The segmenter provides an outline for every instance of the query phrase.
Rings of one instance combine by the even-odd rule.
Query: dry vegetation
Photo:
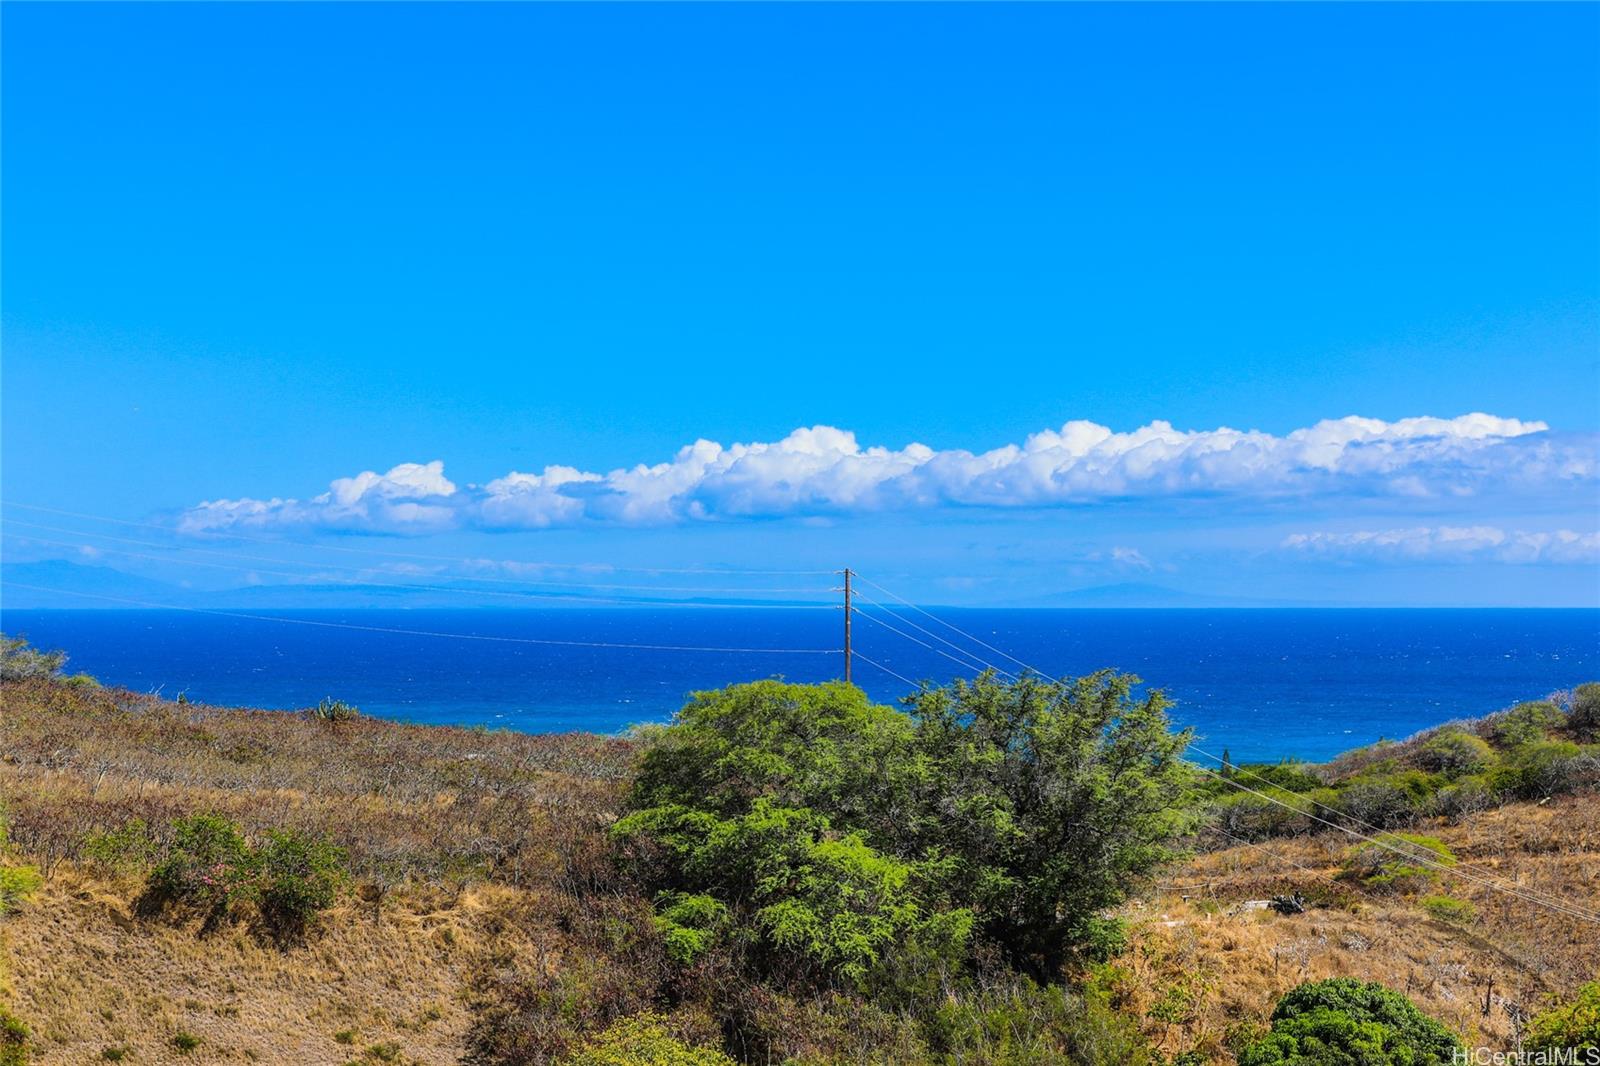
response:
[[[1523,902],[1481,882],[1492,879],[1600,912],[1600,803],[1590,794],[1561,797],[1544,804],[1518,803],[1426,828],[1458,856],[1457,873],[1442,875],[1436,889],[1472,904],[1476,917],[1462,924],[1434,917],[1411,895],[1373,893],[1338,878],[1351,840],[1333,832],[1223,849],[1198,856],[1171,873],[1158,892],[1128,908],[1133,946],[1106,975],[1119,1006],[1143,1016],[1147,1033],[1168,1053],[1198,1046],[1220,1056],[1227,1046],[1254,1030],[1280,995],[1302,981],[1341,976],[1377,981],[1407,994],[1425,1011],[1477,1045],[1512,1048],[1516,1029],[1530,1014],[1593,978],[1600,967],[1600,927]],[[1303,914],[1282,915],[1265,908],[1242,909],[1239,903],[1299,892],[1310,904]]]
[[[716,1041],[704,1003],[675,999],[648,903],[609,872],[604,829],[614,819],[633,756],[628,742],[585,735],[534,736],[193,706],[120,691],[39,678],[0,685],[0,802],[7,808],[14,858],[38,866],[46,880],[31,899],[0,920],[0,1001],[33,1029],[33,1062],[70,1064],[121,1058],[136,1062],[488,1062],[508,1042],[557,1061],[583,1035],[640,1010],[666,1008],[666,1025],[687,1039]],[[1168,1055],[1195,1048],[1228,1063],[1227,1047],[1260,1030],[1278,995],[1305,979],[1342,974],[1383,981],[1462,1034],[1505,1046],[1524,1015],[1594,976],[1600,943],[1595,927],[1515,902],[1463,878],[1447,876],[1437,888],[1476,905],[1476,917],[1461,925],[1424,914],[1414,895],[1378,895],[1336,880],[1348,840],[1322,833],[1200,854],[1129,909],[1131,949],[1094,978]],[[139,915],[140,877],[89,860],[84,839],[140,818],[158,832],[178,815],[219,810],[253,834],[285,825],[327,834],[349,853],[350,886],[305,945],[275,946],[241,922],[202,937],[195,924]],[[1600,911],[1600,803],[1588,794],[1502,808],[1427,827],[1467,865]],[[1238,903],[1296,890],[1315,904],[1303,915],[1237,908]],[[803,1005],[750,1002],[747,1009],[787,1012],[796,1044],[824,1038],[806,1027]],[[842,1032],[832,1050],[847,1062],[853,1036]]]

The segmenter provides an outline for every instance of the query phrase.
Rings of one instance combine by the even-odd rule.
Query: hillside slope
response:
[[[533,736],[183,705],[115,690],[41,680],[5,683],[0,728],[0,798],[8,812],[12,858],[39,867],[44,883],[0,920],[0,999],[30,1027],[32,1061],[344,1063],[494,1061],[487,1051],[508,1027],[555,1062],[587,1032],[658,1003],[639,989],[662,987],[665,969],[646,900],[607,878],[604,829],[615,816],[632,757],[628,742],[586,735]],[[1428,827],[1462,864],[1419,892],[1381,893],[1338,879],[1352,841],[1335,832],[1267,840],[1198,854],[1126,907],[1130,949],[1088,978],[1168,1056],[1198,1049],[1208,1061],[1232,1062],[1228,1049],[1260,1031],[1278,995],[1304,979],[1342,974],[1385,982],[1470,1040],[1509,1047],[1518,1021],[1595,974],[1600,929],[1495,892],[1467,870],[1600,912],[1600,805],[1586,793],[1482,811]],[[287,826],[326,834],[346,850],[351,882],[304,943],[278,944],[243,920],[207,932],[194,916],[151,915],[141,901],[146,881],[104,842],[137,820],[153,828],[198,811],[221,811],[252,835]],[[670,1028],[689,1042],[718,1041],[703,1005],[686,999],[669,1010]],[[1287,916],[1245,904],[1295,892],[1311,907]],[[1465,901],[1475,914],[1429,912],[1421,901],[1430,893]],[[809,1040],[803,1012],[787,1023]]]

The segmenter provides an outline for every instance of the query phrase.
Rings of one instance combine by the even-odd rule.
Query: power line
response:
[[[1033,671],[1048,681],[1055,682],[1057,679],[990,644],[970,634],[895,593],[882,585],[855,572],[861,579],[894,599],[975,643],[1025,669]]]
[[[888,607],[857,591],[853,594],[903,624],[908,626],[978,662],[983,661],[958,645],[938,635],[897,613]],[[989,664],[985,664],[1007,678],[1018,680],[1014,674]]]
[[[612,571],[640,573],[775,576],[817,576],[832,575],[833,570],[778,570],[756,569],[643,567],[622,566],[606,563],[531,563],[513,560],[486,560],[498,564],[527,565],[554,568],[594,567]],[[253,536],[234,532],[219,533],[205,531],[193,535],[209,535],[229,539],[268,544],[286,544],[354,554],[428,560],[461,564],[474,562],[472,558],[432,554],[388,551],[374,548],[355,548],[341,545],[311,544],[279,538]],[[174,532],[174,528],[169,525],[116,518],[17,502],[0,501],[5,506],[105,523]]]
[[[1193,768],[1225,783],[1360,840],[1396,854],[1408,860],[1443,874],[1454,876],[1488,889],[1518,898],[1551,911],[1600,925],[1600,916],[1579,908],[1548,901],[1526,894],[1519,889],[1507,888],[1495,882],[1463,873],[1457,868],[1449,866],[1419,852],[1402,848],[1380,838],[1371,837],[1291,806],[1275,798],[1250,788],[1192,761],[1185,760]]]
[[[75,596],[148,608],[250,620],[412,636],[538,645],[710,653],[784,654],[811,654],[826,655],[841,654],[838,648],[762,648],[670,645],[568,640],[425,631],[253,614],[242,612],[169,605],[101,594],[47,588],[30,584],[7,582],[13,587],[64,595]]]
[[[851,608],[855,613],[893,632],[958,664],[965,670],[975,669],[973,663],[967,662],[909,634],[857,608]]]
[[[1327,811],[1336,816],[1378,833],[1388,832],[1384,828],[1358,818],[1340,809],[1314,799],[1306,795],[1296,794],[1297,799]],[[1458,863],[1458,867],[1473,871],[1488,879],[1508,883],[1489,870],[1471,863]],[[1569,902],[1562,897],[1516,885],[1518,890],[1541,896],[1551,901],[1565,905]],[[1276,787],[1275,783],[1245,768],[1234,766],[1231,773],[1246,775],[1269,786]],[[1188,749],[1225,767],[1228,765],[1224,760],[1191,744]]]
[[[1191,760],[1182,760],[1193,768],[1227,784],[1350,836],[1394,853],[1404,858],[1440,873],[1449,874],[1493,891],[1500,892],[1566,916],[1600,924],[1600,916],[1553,896],[1547,897],[1543,893],[1523,891],[1520,886],[1510,887],[1491,876],[1474,876],[1456,867],[1448,866],[1421,852],[1405,849],[1382,839],[1368,836],[1285,803],[1269,795],[1257,791]],[[929,617],[1017,663],[1025,668],[1039,673],[1048,680],[1055,681],[1029,665],[987,644],[930,614]],[[902,602],[910,603],[870,579],[861,578]],[[1193,749],[1209,758],[1217,757]],[[975,654],[972,658],[982,661]],[[1382,833],[1377,827],[1368,826]],[[915,640],[902,632],[909,639]]]
[[[894,677],[915,689],[921,689],[920,684],[912,680],[882,664],[877,662],[856,650],[853,655],[881,671]]]

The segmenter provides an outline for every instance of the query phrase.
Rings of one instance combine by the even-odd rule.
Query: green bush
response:
[[[266,930],[277,940],[294,940],[302,937],[319,912],[332,905],[343,878],[344,853],[323,836],[307,834],[294,830],[269,830],[263,843],[256,848],[252,857],[253,873],[252,895]]]
[[[201,1038],[185,1030],[178,1030],[170,1040],[171,1045],[181,1054],[188,1054],[198,1048],[202,1042]]]
[[[1447,895],[1439,894],[1423,897],[1419,902],[1419,906],[1431,916],[1451,924],[1462,925],[1470,924],[1476,917],[1475,907],[1470,902]]]
[[[1526,799],[1543,799],[1600,785],[1600,758],[1570,742],[1560,741],[1538,741],[1525,744],[1514,753],[1504,779],[1505,790]]]
[[[39,678],[51,678],[59,676],[67,660],[67,655],[61,651],[44,652],[33,648],[25,638],[11,638],[0,632],[0,681],[18,681]]]
[[[641,761],[626,815],[612,829],[623,858],[657,895],[659,924],[675,959],[693,960],[725,926],[753,943],[747,960],[763,971],[822,985],[837,983],[916,999],[938,975],[965,965],[980,912],[986,919],[982,933],[1017,963],[1051,974],[1074,949],[1103,935],[1096,916],[1119,901],[1131,883],[1174,854],[1171,842],[1193,824],[1191,775],[1181,756],[1189,736],[1171,732],[1160,693],[1132,697],[1133,678],[1106,673],[1068,683],[978,681],[920,692],[907,715],[873,704],[854,686],[760,682],[696,695],[672,726],[655,734]]]
[[[28,1055],[29,1028],[19,1017],[0,1007],[0,1066],[26,1066]]]
[[[1096,917],[1124,899],[1129,889],[1176,855],[1175,842],[1195,827],[1196,777],[1183,757],[1192,734],[1172,730],[1165,697],[1155,689],[1136,696],[1137,677],[1102,672],[1075,680],[1049,684],[1029,678],[1005,685],[986,674],[973,683],[920,691],[909,707],[915,721],[910,829],[898,847],[909,854],[939,854],[949,860],[937,868],[943,893],[982,916],[982,932],[1015,962],[1037,975],[1051,977],[1069,954],[1094,937]]]
[[[21,903],[27,901],[43,882],[37,869],[32,866],[0,866],[0,916],[4,915]]]
[[[1568,716],[1569,726],[1582,738],[1600,738],[1600,682],[1589,682],[1578,686],[1572,691],[1570,708]]]
[[[235,903],[248,894],[252,870],[251,853],[238,825],[220,814],[206,813],[179,818],[174,824],[172,841],[165,855],[152,870],[149,876],[147,895],[156,903],[188,906],[205,915],[207,925],[214,925],[225,918]]]
[[[1554,1007],[1535,1016],[1529,1024],[1525,1044],[1528,1049],[1533,1051],[1563,1048],[1600,1049],[1600,981],[1593,981],[1580,987],[1570,1002]]]
[[[1504,747],[1513,747],[1546,739],[1550,733],[1566,724],[1566,717],[1555,703],[1549,700],[1526,701],[1491,717],[1490,728],[1494,739]]]
[[[669,958],[681,965],[690,965],[709,948],[713,940],[727,924],[729,911],[725,905],[710,895],[666,892],[657,898],[655,924],[662,936],[665,950]]]
[[[625,1018],[614,1023],[582,1049],[564,1060],[566,1066],[734,1066],[734,1061],[720,1051],[712,1048],[690,1046],[672,1035],[658,1015],[647,1013]]]
[[[1494,763],[1494,749],[1483,738],[1456,729],[1442,730],[1423,743],[1414,757],[1418,766],[1427,771],[1441,774],[1452,779],[1481,772]]]
[[[1351,820],[1364,826],[1388,829],[1412,824],[1419,817],[1431,812],[1440,780],[1418,770],[1398,770],[1379,774],[1365,774],[1351,779],[1338,791],[1335,806]]]
[[[1439,867],[1454,867],[1456,858],[1446,845],[1435,838],[1418,834],[1394,833],[1375,837],[1375,842],[1358,845],[1348,853],[1341,877],[1357,881],[1365,887],[1380,891],[1411,891],[1433,882],[1439,875]]]
[[[1435,796],[1435,809],[1437,813],[1453,820],[1492,808],[1498,803],[1499,797],[1485,775],[1462,779],[1441,789]]]
[[[144,819],[134,818],[117,828],[88,834],[83,840],[83,853],[87,859],[108,870],[116,872],[137,871],[147,869],[154,863],[159,852],[157,841]]]
[[[1287,761],[1275,764],[1244,764],[1224,772],[1223,776],[1231,778],[1252,789],[1259,791],[1268,791],[1267,786],[1292,793],[1305,793],[1323,787],[1323,781],[1310,771],[1306,764]],[[1205,786],[1207,790],[1222,795],[1233,794],[1236,790],[1225,782],[1210,778]]]
[[[343,878],[344,853],[324,837],[291,830],[269,830],[257,847],[249,845],[237,824],[219,814],[199,814],[178,819],[173,826],[172,842],[149,874],[144,903],[147,907],[181,906],[202,914],[208,929],[235,915],[239,904],[253,904],[263,933],[284,943],[301,938],[319,911],[332,905]]]
[[[1239,1066],[1448,1066],[1460,1044],[1446,1028],[1420,1012],[1407,998],[1379,984],[1340,978],[1302,984],[1281,998],[1272,1016],[1272,1025],[1266,1037],[1244,1049],[1238,1056]]]

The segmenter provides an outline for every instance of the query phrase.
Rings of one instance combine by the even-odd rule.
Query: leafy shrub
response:
[[[734,1066],[734,1061],[720,1051],[712,1048],[690,1046],[673,1036],[659,1016],[651,1013],[644,1013],[623,1019],[613,1024],[581,1050],[564,1060],[567,1066]]]
[[[1435,797],[1435,808],[1438,813],[1453,820],[1489,809],[1495,806],[1499,798],[1484,777],[1474,777],[1461,780],[1440,790]]]
[[[53,678],[60,674],[67,660],[66,652],[58,651],[43,652],[33,648],[25,638],[11,638],[0,632],[0,681],[18,681],[39,678]]]
[[[173,838],[165,856],[150,872],[147,891],[148,900],[159,905],[178,905],[190,907],[204,915],[207,927],[214,926],[225,918],[234,904],[247,895],[252,868],[250,851],[238,825],[219,814],[205,813],[180,818],[173,824]]]
[[[252,894],[265,927],[270,934],[281,941],[301,938],[318,913],[332,905],[343,876],[344,853],[324,837],[291,830],[268,830],[265,841],[253,853],[254,880]]]
[[[1177,854],[1173,842],[1194,828],[1195,775],[1182,758],[1192,734],[1172,731],[1165,697],[1156,689],[1134,696],[1135,677],[1102,672],[1072,681],[1045,683],[1029,678],[1005,685],[988,675],[942,689],[923,689],[909,706],[914,719],[911,832],[902,834],[902,853],[942,855],[950,860],[936,868],[945,895],[983,916],[983,933],[1018,964],[1041,976],[1053,975],[1063,959],[1092,936],[1096,915],[1121,902],[1130,887]]]
[[[1414,756],[1414,760],[1421,769],[1454,778],[1481,772],[1493,763],[1495,757],[1492,747],[1480,737],[1455,729],[1440,731],[1425,741]]]
[[[325,696],[310,712],[311,717],[321,721],[336,723],[347,721],[360,716],[359,708],[344,701]]]
[[[1189,736],[1171,732],[1160,693],[1132,698],[1133,678],[1106,673],[1068,683],[978,681],[922,691],[910,704],[910,716],[872,704],[853,686],[759,682],[696,695],[671,727],[657,732],[643,757],[625,816],[611,830],[626,862],[657,895],[669,947],[679,959],[694,959],[714,932],[709,900],[725,908],[730,925],[752,939],[751,965],[815,985],[836,984],[917,998],[927,982],[962,965],[972,943],[976,912],[987,916],[983,933],[1018,963],[1052,973],[1075,946],[1093,939],[1097,914],[1120,900],[1130,883],[1173,854],[1170,842],[1190,826],[1191,778],[1181,756]]]
[[[27,901],[43,882],[37,869],[32,866],[0,866],[0,916],[4,915],[21,903]]]
[[[1600,738],[1600,682],[1589,682],[1578,686],[1572,691],[1568,720],[1570,728],[1581,737]]]
[[[129,1057],[132,1053],[130,1048],[125,1045],[111,1045],[101,1049],[101,1058],[106,1061],[119,1062]]]
[[[662,935],[667,956],[681,965],[689,965],[705,952],[713,939],[727,923],[728,907],[710,895],[667,892],[658,897],[655,923]]]
[[[1549,734],[1566,723],[1566,717],[1555,703],[1549,700],[1523,702],[1490,718],[1489,723],[1491,734],[1497,742],[1506,747],[1513,747],[1545,739]]]
[[[1084,922],[1082,939],[1076,947],[1076,953],[1083,960],[1096,963],[1104,963],[1126,951],[1129,943],[1126,924],[1122,919],[1096,916]]]
[[[29,1028],[21,1019],[3,1008],[0,1008],[0,1066],[26,1066],[28,1055]]]
[[[1252,789],[1265,792],[1266,786],[1292,793],[1305,793],[1323,787],[1323,781],[1309,770],[1305,764],[1287,761],[1276,764],[1245,764],[1224,775],[1235,778]],[[1227,785],[1212,778],[1213,790],[1226,794],[1233,790]]]
[[[1451,924],[1462,925],[1470,924],[1476,917],[1475,907],[1469,902],[1447,895],[1440,894],[1427,896],[1418,901],[1421,908],[1433,917]]]
[[[1582,749],[1574,743],[1557,741],[1539,741],[1523,745],[1514,755],[1504,779],[1506,790],[1526,799],[1543,799],[1600,785],[1600,756]]]
[[[237,824],[219,814],[197,814],[176,820],[170,845],[150,873],[142,906],[148,909],[179,905],[204,915],[204,929],[212,928],[235,914],[238,904],[254,904],[262,932],[283,943],[301,938],[318,912],[332,905],[343,876],[344,853],[324,837],[291,830],[269,830],[258,847],[249,845]]]
[[[109,871],[124,872],[146,869],[154,863],[159,851],[157,841],[143,818],[134,818],[115,829],[87,834],[83,842],[83,853],[86,858]]]
[[[1424,787],[1420,795],[1413,778],[1387,776],[1355,779],[1338,792],[1337,807],[1353,821],[1367,826],[1385,829],[1412,824],[1425,807],[1430,793]]]
[[[1417,834],[1384,834],[1371,842],[1352,848],[1346,859],[1341,877],[1352,879],[1373,890],[1407,891],[1416,889],[1437,879],[1439,867],[1453,867],[1457,861],[1447,846],[1435,838]]]
[[[1570,1002],[1554,1007],[1535,1016],[1528,1027],[1525,1047],[1533,1051],[1562,1048],[1595,1049],[1600,1048],[1600,981],[1592,981],[1580,987]]]
[[[169,1041],[180,1054],[187,1054],[198,1048],[202,1042],[201,1038],[185,1030],[178,1030]]]
[[[1338,798],[1331,790],[1321,789],[1303,795],[1270,787],[1263,787],[1256,790],[1260,795],[1238,792],[1222,797],[1211,806],[1211,819],[1226,835],[1252,840],[1273,836],[1301,834],[1319,828],[1314,818],[1327,818],[1327,812],[1315,805],[1319,803],[1335,804]]]
[[[1420,1012],[1407,998],[1379,984],[1340,978],[1303,984],[1283,995],[1274,1011],[1268,1035],[1238,1054],[1240,1066],[1447,1066],[1460,1045],[1448,1029]]]

